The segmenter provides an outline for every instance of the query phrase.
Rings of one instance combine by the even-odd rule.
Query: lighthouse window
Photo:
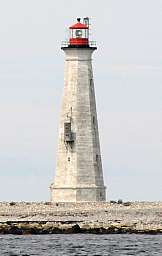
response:
[[[64,122],[64,141],[67,143],[72,143],[74,140],[73,134],[71,130],[71,123],[70,122],[66,122],[65,124]]]
[[[92,88],[93,84],[93,79],[91,77],[90,81],[90,85]]]
[[[64,122],[64,128],[65,134],[67,134],[71,133],[71,123],[70,122],[66,122],[65,124]]]
[[[82,30],[76,30],[76,36],[77,38],[81,38],[82,36]]]

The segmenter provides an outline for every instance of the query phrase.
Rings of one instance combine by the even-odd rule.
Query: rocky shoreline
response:
[[[16,234],[20,235],[35,234],[52,234],[61,233],[65,234],[74,233],[112,234],[123,234],[127,233],[144,234],[162,234],[162,202],[125,202],[127,203],[119,202],[118,203],[114,202],[73,203],[57,203],[43,202],[39,203],[15,202],[4,202],[0,203],[0,234]]]

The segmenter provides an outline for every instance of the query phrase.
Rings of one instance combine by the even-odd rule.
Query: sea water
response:
[[[58,256],[62,255],[67,256],[79,255],[84,256],[90,255],[91,256],[125,256],[129,255],[144,256],[152,256],[157,255],[162,256],[162,235],[134,235],[136,234],[124,235],[116,234],[110,235],[78,234],[54,234],[50,235],[28,235],[24,236],[10,235],[0,235],[0,256],[35,256],[33,255],[42,256]]]

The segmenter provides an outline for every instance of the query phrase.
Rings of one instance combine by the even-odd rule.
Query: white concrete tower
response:
[[[78,17],[77,23],[70,27],[70,37],[67,43],[61,48],[65,53],[65,70],[64,93],[62,104],[60,120],[58,146],[57,156],[56,173],[54,181],[51,185],[51,201],[56,202],[71,202],[94,201],[104,201],[106,200],[104,183],[103,178],[102,166],[100,149],[96,108],[92,66],[92,52],[97,49],[89,40],[89,18],[83,19],[83,24]]]

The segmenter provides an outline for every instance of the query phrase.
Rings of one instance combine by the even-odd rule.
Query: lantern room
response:
[[[83,19],[83,23],[81,23],[81,19],[79,18],[77,18],[77,23],[69,27],[70,32],[69,45],[69,46],[84,47],[89,46],[89,18],[85,18]]]

